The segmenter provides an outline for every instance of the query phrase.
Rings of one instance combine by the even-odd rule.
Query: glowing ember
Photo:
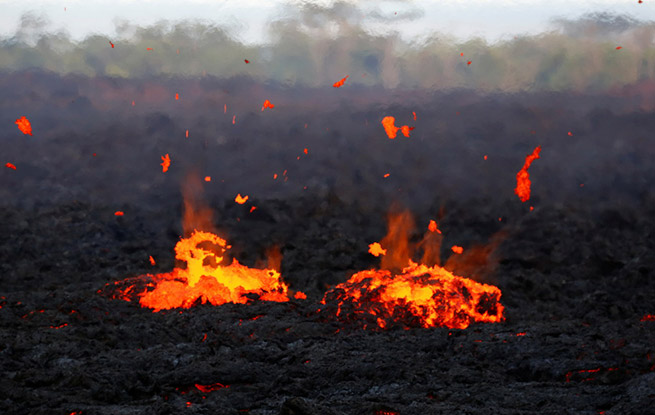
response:
[[[155,259],[151,256],[149,256],[149,260],[151,265],[153,266],[157,264],[156,263]]]
[[[529,176],[528,169],[534,160],[540,158],[539,154],[541,150],[541,146],[537,146],[531,154],[527,156],[524,165],[521,170],[517,174],[517,185],[515,189],[515,192],[523,203],[530,199],[530,190],[531,182]]]
[[[402,134],[406,137],[410,137],[410,131],[416,127],[410,127],[406,125],[401,127],[395,127],[395,118],[391,116],[385,116],[381,122],[384,128],[387,135],[390,139],[395,139],[397,134],[398,130],[401,130]]]
[[[159,164],[162,166],[162,170],[163,172],[167,172],[169,168],[171,163],[170,159],[169,154],[164,155],[166,156],[161,156],[162,161],[163,162]]]
[[[336,305],[335,316],[342,321],[368,321],[379,328],[384,329],[395,323],[408,327],[432,327],[443,326],[451,328],[466,329],[472,322],[499,322],[504,320],[503,312],[504,308],[500,302],[501,292],[497,287],[477,282],[454,274],[438,265],[429,266],[411,261],[411,247],[408,240],[414,223],[408,213],[389,216],[389,231],[380,244],[370,244],[370,253],[377,252],[385,247],[389,253],[382,258],[383,269],[372,269],[356,273],[346,282],[338,285],[326,293],[322,301],[330,310]],[[430,230],[423,241],[440,244],[442,236]],[[435,250],[424,246],[424,259],[429,251]]]
[[[5,164],[5,167],[11,169],[15,170],[17,169],[15,165],[11,163],[9,163],[9,162]]]
[[[123,216],[124,214],[125,213],[121,211],[117,211],[113,214],[116,216]]]
[[[333,84],[333,87],[338,88],[344,85],[345,82],[349,76],[348,74],[346,77],[345,77]]]
[[[440,234],[441,234],[441,232],[438,228],[437,224],[434,220],[430,220],[428,227],[428,230],[431,232],[436,232]]]
[[[264,101],[261,111],[264,111],[264,109],[269,108],[273,108],[275,107],[268,99]]]
[[[111,46],[111,48],[115,48],[113,47],[115,46],[110,40],[109,43]]]
[[[416,127],[410,127],[406,125],[405,125],[401,127],[400,126],[401,131],[404,136],[409,138],[410,136],[410,131],[414,129]]]
[[[647,314],[649,315],[645,315],[639,320],[642,322],[647,322],[645,321],[651,322],[655,322],[655,315],[651,314]]]
[[[153,275],[148,274],[132,279],[117,283],[123,285],[119,290],[118,298],[131,301],[136,295],[141,306],[153,309],[155,312],[166,309],[179,308],[189,308],[197,303],[220,305],[226,303],[247,303],[253,295],[261,300],[281,302],[288,301],[288,286],[280,280],[280,274],[272,269],[252,269],[240,264],[235,258],[230,265],[223,265],[224,254],[229,248],[225,240],[210,232],[194,231],[189,238],[182,239],[175,245],[176,259],[186,262],[186,268],[175,268],[172,272]]]
[[[207,393],[213,391],[214,391],[225,388],[229,388],[229,385],[224,385],[220,383],[213,383],[215,384],[203,385],[199,384],[195,384],[195,387],[202,392]]]
[[[456,254],[462,254],[463,252],[463,247],[455,245],[451,247],[452,251]]]
[[[375,242],[369,245],[369,253],[377,257],[381,255],[386,255],[386,249],[383,249],[379,243]]]
[[[32,135],[32,128],[29,120],[24,116],[22,116],[22,117],[16,120],[15,123],[18,127],[20,131],[24,133],[26,135]]]
[[[390,116],[388,116],[383,118],[381,122],[384,128],[386,133],[390,139],[395,139],[398,129],[395,125],[395,118]]]
[[[246,195],[242,197],[239,192],[235,198],[235,202],[239,204],[245,204],[249,197],[250,196]]]

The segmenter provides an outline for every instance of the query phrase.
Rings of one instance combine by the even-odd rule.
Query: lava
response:
[[[391,116],[385,116],[381,122],[389,139],[395,139],[399,129],[405,137],[410,137],[410,131],[416,127],[410,127],[406,125],[399,127],[395,127],[395,118]]]
[[[274,108],[275,106],[275,105],[271,103],[268,99],[266,99],[263,104],[261,111],[264,111],[264,109],[269,108]]]
[[[169,168],[171,163],[170,159],[169,154],[164,155],[166,156],[161,156],[162,161],[163,162],[159,164],[162,166],[162,172],[167,172]]]
[[[386,255],[386,249],[383,249],[379,243],[375,242],[369,245],[369,253],[377,257],[381,255]]]
[[[380,245],[380,249],[389,251],[388,256],[371,246],[371,251],[382,255],[382,269],[373,269],[357,272],[346,282],[338,285],[326,293],[322,301],[328,308],[336,306],[335,314],[338,320],[349,321],[366,320],[368,315],[379,328],[384,329],[393,324],[399,324],[405,327],[436,327],[440,326],[457,329],[464,329],[474,322],[496,323],[504,320],[504,306],[500,303],[501,291],[497,287],[458,276],[436,264],[431,266],[412,261],[409,236],[413,223],[408,213],[389,216],[389,232]],[[438,235],[437,243],[441,243],[441,236],[430,230],[427,234]]]
[[[344,84],[349,76],[348,74],[347,76],[338,81],[333,84],[333,87],[338,88],[344,85]]]
[[[216,383],[212,384],[205,385],[199,384],[195,384],[195,386],[199,391],[207,393],[213,391],[219,390],[225,388],[229,388],[229,385],[224,385],[220,383]]]
[[[16,120],[15,123],[18,127],[21,132],[26,135],[32,135],[32,129],[30,121],[24,116],[22,116],[22,117]]]
[[[146,274],[116,282],[110,291],[110,297],[131,301],[138,301],[142,307],[150,308],[155,312],[162,310],[176,308],[189,308],[199,303],[217,305],[228,303],[246,303],[256,298],[260,300],[282,302],[289,301],[288,285],[283,282],[280,275],[281,253],[277,250],[269,250],[269,265],[267,269],[250,268],[241,264],[235,259],[229,262],[226,254],[231,247],[226,240],[215,234],[212,217],[212,211],[201,202],[202,184],[199,176],[193,174],[188,176],[183,189],[184,202],[183,225],[184,237],[179,240],[175,246],[175,258],[187,264],[183,267],[177,267],[169,272],[158,274]],[[296,292],[295,298],[303,298],[304,293]]]
[[[516,176],[517,181],[517,185],[515,189],[515,194],[519,197],[522,202],[526,202],[530,197],[531,189],[530,191],[531,182],[529,176],[528,169],[531,165],[534,160],[540,158],[539,154],[541,150],[541,146],[537,146],[532,153],[527,156],[523,167],[519,171]]]
[[[235,259],[228,265],[223,265],[224,254],[229,248],[225,240],[212,233],[203,231],[194,231],[189,238],[183,238],[175,246],[176,259],[186,262],[186,268],[174,268],[171,272],[153,275],[149,274],[143,275],[135,279],[122,281],[125,285],[116,297],[129,301],[136,295],[141,306],[150,308],[155,312],[162,310],[176,308],[189,308],[198,303],[217,305],[228,303],[247,303],[253,296],[265,301],[288,302],[288,286],[280,280],[280,273],[272,269],[255,269],[244,266]]]

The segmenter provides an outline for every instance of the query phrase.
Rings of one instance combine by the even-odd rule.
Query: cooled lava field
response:
[[[57,74],[36,70],[1,74],[0,121],[1,160],[0,183],[0,412],[4,414],[365,414],[655,414],[655,115],[640,94],[650,86],[591,94],[558,92],[482,93],[469,90],[425,91],[348,88],[299,88],[238,78],[159,78],[135,80]],[[454,261],[453,273],[500,288],[505,320],[497,323],[475,322],[465,329],[389,324],[387,328],[332,316],[321,302],[325,293],[360,271],[379,267],[380,259],[369,253],[369,245],[386,236],[388,213],[396,208],[410,212],[416,225],[409,239],[418,243],[433,219],[442,233],[441,262],[447,264],[454,245],[486,253],[476,261]],[[121,281],[169,271],[178,266],[173,249],[183,235],[184,197],[191,175],[205,179],[195,197],[212,212],[214,230],[232,246],[230,255],[248,267],[262,267],[272,246],[281,252],[280,275],[289,288],[307,295],[278,303],[251,298],[246,304],[198,304],[156,312],[116,297]],[[531,198],[523,203],[514,192],[517,173],[537,145],[542,151],[530,168]],[[389,140],[380,121],[388,115],[415,129]],[[31,121],[32,135],[23,134],[14,122],[23,115]],[[164,173],[161,164],[163,155],[170,156],[170,168]],[[234,202],[237,194],[250,196],[244,204]],[[260,108],[267,98],[275,108]]]

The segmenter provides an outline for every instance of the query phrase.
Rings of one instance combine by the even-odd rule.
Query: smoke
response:
[[[539,144],[543,149],[542,158],[531,167],[533,201],[626,194],[641,200],[651,197],[655,151],[649,138],[655,125],[651,113],[655,108],[654,24],[619,16],[595,15],[576,20],[559,20],[554,31],[491,44],[480,38],[459,42],[437,33],[419,42],[409,42],[394,32],[383,34],[367,31],[366,21],[395,13],[381,8],[378,14],[366,14],[353,3],[338,2],[324,6],[302,3],[270,22],[269,44],[245,45],[227,28],[203,21],[160,22],[148,28],[117,20],[117,38],[94,35],[75,43],[65,32],[51,33],[45,17],[26,14],[16,34],[0,42],[0,134],[5,162],[18,167],[1,171],[3,203],[32,203],[80,200],[114,204],[138,202],[171,207],[180,205],[180,190],[190,170],[212,181],[199,183],[207,190],[205,202],[213,207],[242,193],[252,200],[313,194],[322,199],[336,198],[374,209],[385,209],[393,198],[426,207],[443,198],[484,198],[506,200],[521,206],[513,191],[526,155]],[[409,138],[388,139],[380,122],[384,116],[395,116],[398,125],[414,127]],[[24,115],[32,122],[34,136],[23,138],[13,122]],[[408,2],[397,13],[408,20],[421,14]],[[171,168],[163,174],[160,164],[164,154],[170,154]],[[261,105],[268,98],[276,107],[261,112]],[[331,85],[348,74],[345,85],[337,89]],[[258,209],[252,215],[269,215]]]
[[[523,90],[580,91],[601,91],[652,79],[655,75],[655,23],[626,16],[597,13],[574,19],[559,18],[552,21],[552,30],[536,35],[526,35],[491,43],[480,37],[459,41],[444,33],[432,32],[412,40],[403,39],[390,22],[414,21],[424,15],[424,11],[410,3],[399,3],[393,12],[379,6],[366,11],[355,3],[336,2],[325,5],[306,2],[283,6],[280,13],[268,23],[268,41],[264,44],[247,44],[238,39],[239,25],[220,26],[208,21],[161,21],[151,26],[140,27],[123,20],[115,20],[116,38],[93,34],[79,42],[73,41],[65,31],[51,32],[47,17],[31,13],[24,15],[15,34],[0,41],[0,71],[6,72],[37,68],[58,72],[122,78],[143,78],[155,76],[197,76],[210,75],[222,78],[246,76],[256,80],[314,87],[329,85],[349,74],[348,84],[375,87],[444,90],[463,87],[486,91],[514,92]],[[384,32],[372,30],[371,23],[390,27]]]

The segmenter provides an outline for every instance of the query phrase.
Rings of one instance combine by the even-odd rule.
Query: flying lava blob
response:
[[[263,104],[261,111],[264,111],[264,109],[269,108],[274,108],[275,106],[275,105],[271,103],[268,99],[266,99]]]
[[[164,155],[166,156],[161,156],[162,161],[163,162],[159,164],[162,166],[162,172],[167,172],[170,166],[171,162],[169,155],[169,154]]]
[[[328,291],[321,302],[324,306],[323,311],[327,311],[339,321],[358,323],[365,328],[386,329],[393,325],[400,325],[405,328],[414,327],[446,327],[456,329],[464,329],[474,322],[496,323],[504,320],[504,307],[500,302],[501,290],[493,285],[483,284],[454,274],[439,265],[428,265],[412,261],[409,252],[409,230],[406,225],[412,221],[408,214],[389,216],[389,233],[382,241],[383,248],[378,244],[371,244],[369,251],[375,255],[384,255],[382,261],[383,269],[372,269],[358,272],[347,281]],[[429,234],[437,234],[430,230]],[[383,252],[386,248],[388,255]]]
[[[30,121],[24,116],[22,116],[22,117],[16,120],[15,123],[18,127],[21,132],[26,135],[32,135],[32,129]]]
[[[338,88],[344,85],[344,84],[349,76],[348,74],[347,76],[338,81],[333,84],[333,87]]]
[[[249,196],[247,195],[243,196],[242,197],[240,193],[235,197],[235,202],[238,204],[245,204],[249,198]]]
[[[529,176],[528,169],[531,165],[534,160],[540,158],[539,154],[541,150],[541,146],[539,146],[534,149],[532,153],[527,156],[523,167],[519,171],[516,176],[517,180],[517,185],[514,191],[517,196],[518,196],[523,203],[529,200],[531,193],[531,182]]]
[[[406,125],[401,127],[395,127],[395,118],[391,116],[385,116],[381,122],[387,135],[391,139],[395,139],[399,129],[405,137],[410,137],[410,131],[416,127],[410,127]]]

